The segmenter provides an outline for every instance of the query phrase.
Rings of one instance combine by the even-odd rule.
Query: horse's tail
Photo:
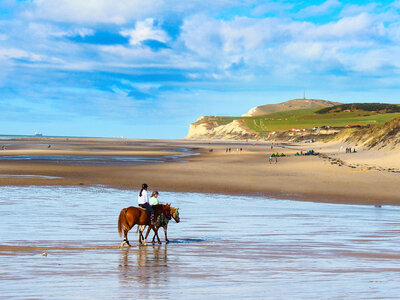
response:
[[[120,236],[121,238],[122,236],[123,229],[128,227],[127,224],[126,216],[127,208],[125,208],[121,210],[118,221],[118,232]]]

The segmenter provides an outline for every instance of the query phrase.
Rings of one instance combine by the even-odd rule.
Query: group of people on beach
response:
[[[354,148],[353,152],[351,148],[346,148],[346,153],[356,153],[356,149]]]
[[[233,150],[230,148],[226,148],[226,152],[230,152]],[[237,148],[236,151],[241,151],[244,149],[242,148]]]
[[[148,196],[148,186],[145,182],[142,186],[138,196],[138,205],[143,208],[147,210],[150,214],[150,219],[151,223],[155,223],[154,211],[153,206],[159,204],[158,198],[159,192],[157,191],[153,191],[150,198],[150,200]]]

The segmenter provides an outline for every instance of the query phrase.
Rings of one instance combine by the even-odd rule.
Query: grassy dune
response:
[[[215,117],[214,121],[218,123],[218,125],[224,125],[236,120],[242,120],[247,127],[261,134],[270,132],[271,131],[287,131],[294,127],[297,128],[302,128],[311,129],[314,127],[328,126],[339,127],[345,127],[348,125],[353,125],[382,124],[395,118],[400,116],[400,113],[380,113],[368,111],[346,111],[321,114],[315,113],[321,109],[317,108],[318,109],[305,109],[272,113],[267,115],[254,117]]]

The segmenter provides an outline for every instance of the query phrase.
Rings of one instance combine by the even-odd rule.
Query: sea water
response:
[[[0,188],[0,299],[113,299],[117,298],[138,299],[336,299],[398,299],[400,291],[400,208],[391,206],[376,208],[372,206],[340,205],[270,199],[266,198],[205,194],[160,192],[159,200],[179,208],[181,221],[178,225],[172,220],[168,226],[169,244],[138,246],[136,230],[132,229],[128,236],[133,247],[120,249],[121,239],[118,235],[117,222],[121,208],[137,204],[137,191],[124,191],[99,186],[87,187],[18,187],[6,186]],[[160,237],[164,241],[164,234],[160,229]]]

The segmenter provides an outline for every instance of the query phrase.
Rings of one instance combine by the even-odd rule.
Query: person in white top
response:
[[[139,193],[138,200],[138,205],[143,208],[147,210],[150,214],[150,219],[153,224],[154,220],[154,211],[152,207],[149,203],[148,193],[147,192],[148,185],[145,183],[141,185],[143,186],[142,187]]]

